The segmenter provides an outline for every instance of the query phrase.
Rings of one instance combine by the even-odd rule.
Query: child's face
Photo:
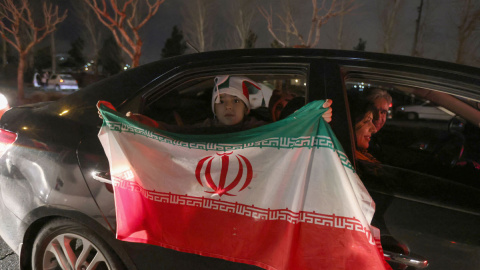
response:
[[[248,110],[244,102],[239,98],[235,96],[227,94],[220,94],[220,103],[214,103],[215,112],[216,116],[221,124],[226,125],[234,125],[240,123],[243,119],[246,114],[248,114]]]

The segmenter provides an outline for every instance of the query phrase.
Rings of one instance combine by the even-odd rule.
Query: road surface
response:
[[[19,268],[19,259],[18,255],[13,252],[3,240],[4,239],[0,238],[0,269],[5,270],[18,270]]]

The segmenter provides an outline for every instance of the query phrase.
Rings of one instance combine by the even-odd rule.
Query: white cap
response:
[[[246,77],[240,76],[221,75],[214,78],[215,85],[213,90],[212,99],[212,110],[215,115],[214,104],[216,103],[220,103],[220,94],[228,94],[240,98],[245,104],[250,111],[249,92],[249,87],[254,87],[261,91],[261,88],[257,84],[257,83]]]

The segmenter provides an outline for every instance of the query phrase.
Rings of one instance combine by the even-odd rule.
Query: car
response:
[[[418,105],[405,105],[397,107],[396,112],[397,114],[405,117],[410,120],[425,119],[439,120],[448,121],[456,115],[454,113],[440,106],[436,106],[427,100],[422,103]]]
[[[54,91],[67,90],[78,90],[79,88],[78,83],[72,75],[68,74],[52,74],[48,80],[48,84],[47,88],[52,88],[56,90]]]
[[[170,58],[146,64],[100,81],[53,102],[17,106],[7,111],[0,120],[0,236],[20,256],[20,268],[66,269],[86,267],[96,261],[104,269],[259,269],[255,266],[186,253],[151,245],[120,241],[115,238],[116,220],[113,191],[109,175],[109,164],[97,135],[102,124],[96,105],[99,100],[109,101],[120,113],[139,113],[171,125],[191,125],[213,117],[210,104],[214,76],[236,74],[246,76],[273,89],[304,99],[304,103],[322,99],[333,99],[333,119],[330,124],[348,157],[377,205],[372,224],[381,230],[384,253],[393,269],[456,269],[471,270],[480,268],[480,146],[480,69],[451,63],[413,57],[354,51],[307,49],[251,49],[200,53]],[[447,121],[410,121],[401,117],[388,118],[384,127],[375,135],[381,143],[383,154],[379,164],[356,160],[355,130],[351,123],[349,104],[362,96],[365,89],[353,86],[362,85],[386,90],[394,97],[392,107],[396,107],[427,100],[454,113],[455,117]]]

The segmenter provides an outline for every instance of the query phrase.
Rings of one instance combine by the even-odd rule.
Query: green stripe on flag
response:
[[[254,148],[272,148],[283,149],[306,148],[329,148],[337,153],[345,167],[354,170],[352,165],[348,159],[330,127],[321,116],[327,109],[321,107],[325,101],[313,101],[295,112],[285,119],[259,127],[239,132],[224,134],[195,135],[174,133],[147,126],[126,117],[102,105],[99,107],[104,120],[103,125],[108,126],[110,130],[117,132],[124,132],[144,136],[150,139],[177,146],[192,149],[196,149],[216,151],[229,151],[237,149]]]

